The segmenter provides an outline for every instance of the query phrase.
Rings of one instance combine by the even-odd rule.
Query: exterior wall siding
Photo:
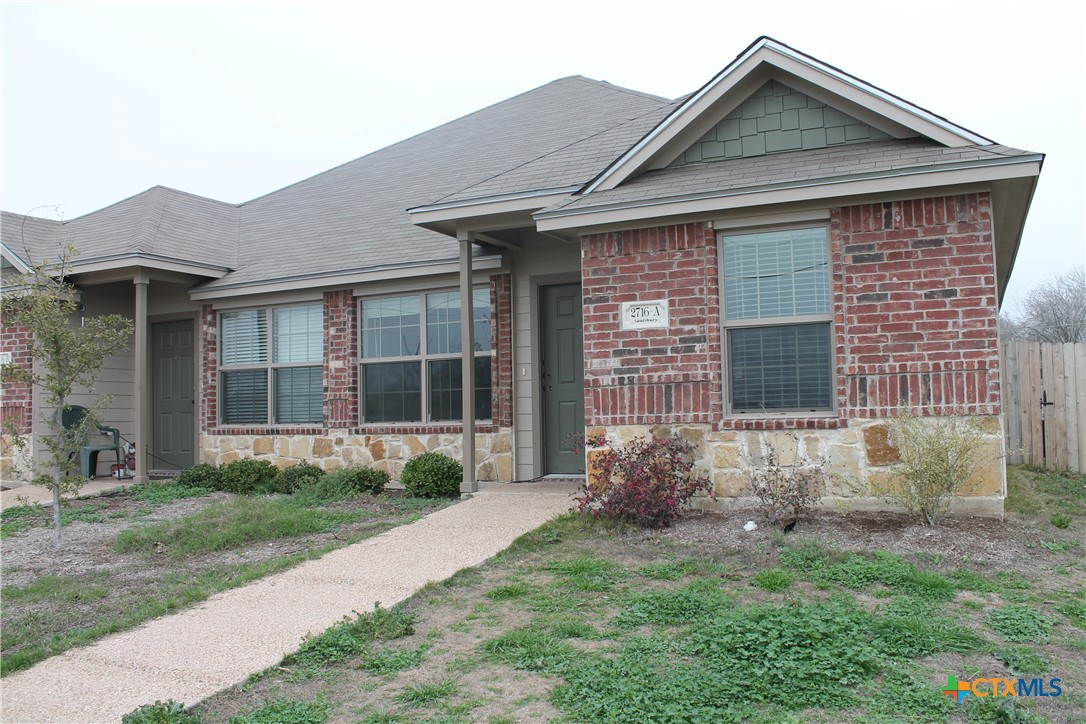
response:
[[[349,465],[371,465],[384,470],[396,481],[407,459],[428,450],[442,452],[458,459],[462,457],[462,434],[460,424],[361,424],[358,355],[358,301],[349,289],[324,292],[323,423],[308,425],[220,425],[218,397],[218,314],[210,304],[201,309],[202,359],[201,401],[203,414],[200,440],[201,462],[223,465],[242,456],[268,459],[281,468],[307,460],[327,470]],[[475,478],[482,481],[513,480],[512,426],[512,362],[511,281],[508,274],[493,276],[490,283],[495,357],[492,367],[493,421],[477,425]]]
[[[585,314],[586,415],[589,432],[614,445],[651,430],[675,430],[695,443],[703,469],[712,477],[718,496],[741,497],[749,491],[745,469],[763,463],[770,446],[792,460],[826,460],[832,471],[851,484],[829,492],[831,497],[870,496],[874,485],[886,485],[893,457],[885,451],[885,419],[904,407],[924,416],[966,416],[981,421],[992,458],[997,460],[1002,446],[994,256],[989,195],[981,193],[831,209],[829,224],[834,306],[836,404],[833,414],[804,416],[732,417],[726,416],[716,235],[709,224],[687,224],[582,237]],[[669,300],[670,328],[654,330],[621,330],[619,314],[622,301]],[[985,500],[976,510],[1002,513],[1003,465],[992,464],[971,494]]]

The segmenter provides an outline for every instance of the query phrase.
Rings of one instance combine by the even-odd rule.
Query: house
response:
[[[997,316],[1044,156],[997,143],[773,39],[762,37],[692,94],[673,101],[581,77],[563,78],[238,206],[158,187],[66,223],[4,213],[1,233],[7,274],[71,242],[79,249],[71,277],[82,291],[85,314],[123,312],[137,322],[131,349],[112,358],[97,387],[115,395],[109,418],[140,451],[137,472],[255,456],[283,465],[305,459],[328,469],[365,462],[397,474],[406,459],[427,449],[465,459],[465,491],[480,482],[575,474],[586,466],[570,440],[588,428],[617,442],[662,425],[694,441],[720,496],[743,494],[742,466],[760,461],[770,445],[787,459],[825,456],[833,469],[862,482],[885,481],[892,457],[882,421],[905,405],[922,414],[980,417],[996,450],[1002,445]],[[999,514],[1006,489],[1001,465],[993,464],[962,509]],[[33,425],[31,391],[9,387],[4,390],[4,415]],[[5,327],[0,341],[12,364],[28,364],[23,333]]]

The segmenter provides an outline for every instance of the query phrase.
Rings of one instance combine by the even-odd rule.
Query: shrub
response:
[[[434,452],[426,452],[411,459],[405,464],[400,480],[407,490],[412,496],[426,498],[458,496],[463,478],[463,469],[461,463],[446,455]]]
[[[214,490],[223,490],[222,475],[222,470],[214,465],[203,463],[181,471],[174,481],[176,485],[188,487],[208,488]]]
[[[665,437],[650,437],[636,438],[619,448],[606,447],[593,452],[594,479],[589,481],[575,500],[579,512],[635,523],[646,527],[661,528],[669,526],[679,518],[682,506],[699,492],[711,492],[711,484],[708,478],[694,474],[693,445],[676,434]],[[587,441],[592,447],[604,447],[606,443],[602,436]]]
[[[200,724],[200,716],[185,713],[183,704],[170,699],[166,701],[157,701],[153,704],[146,704],[124,715],[122,719],[122,724]]]
[[[273,464],[266,460],[260,460],[249,458],[243,458],[231,462],[222,468],[222,489],[232,493],[243,494],[250,494],[262,489],[269,489],[274,483],[279,471]]]
[[[815,461],[802,463],[798,456],[790,465],[781,465],[779,452],[770,444],[766,456],[766,466],[749,469],[748,475],[754,495],[759,499],[761,511],[770,523],[781,523],[794,520],[807,511],[820,499],[829,477],[825,469],[825,460],[821,458]],[[793,435],[793,440],[799,450],[798,439]]]
[[[340,481],[344,489],[353,491],[357,494],[364,494],[377,495],[381,493],[390,480],[389,474],[383,470],[362,466],[338,469],[329,475]],[[456,486],[459,491],[459,479]]]
[[[897,448],[901,461],[890,469],[901,480],[895,487],[876,490],[884,499],[899,505],[931,526],[935,526],[948,509],[952,498],[969,491],[978,472],[993,459],[983,454],[985,443],[984,432],[974,419],[953,417],[946,418],[918,417],[904,410],[901,415],[891,420],[889,426],[889,440]]]
[[[306,461],[299,463],[279,471],[274,482],[274,492],[292,494],[302,488],[317,482],[325,474],[320,468]]]

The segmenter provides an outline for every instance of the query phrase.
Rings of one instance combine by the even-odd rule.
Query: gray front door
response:
[[[153,377],[152,420],[153,456],[149,466],[153,468],[176,469],[186,468],[194,465],[194,324],[192,320],[153,324],[152,355]]]
[[[578,283],[542,287],[540,300],[542,345],[543,423],[543,438],[545,473],[582,473],[584,469],[583,456],[574,453],[577,438],[584,434],[584,381],[583,336],[581,287]]]

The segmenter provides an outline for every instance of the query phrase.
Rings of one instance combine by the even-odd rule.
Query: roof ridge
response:
[[[498,106],[564,81],[577,79],[579,76],[568,76],[556,79],[480,108],[476,110],[392,143],[311,175],[238,204],[239,208],[333,172],[352,164],[380,153],[389,151],[422,136],[475,116]],[[580,77],[582,81],[593,82],[588,79]]]
[[[612,83],[610,81],[593,79],[579,74],[575,74],[558,80],[573,79],[578,80],[592,84],[606,87],[618,91],[637,96],[668,103],[674,100],[665,97],[629,88]]]
[[[539,155],[522,163],[497,173],[461,189],[449,193],[433,202],[438,203],[453,196],[461,194],[472,188],[479,186],[535,162],[612,131],[639,120],[654,113],[659,112],[661,108],[672,103],[666,100],[660,106],[644,113],[623,120],[613,125],[590,134],[570,143]],[[584,78],[580,76],[570,76],[573,77]],[[591,81],[598,84],[600,81]]]

